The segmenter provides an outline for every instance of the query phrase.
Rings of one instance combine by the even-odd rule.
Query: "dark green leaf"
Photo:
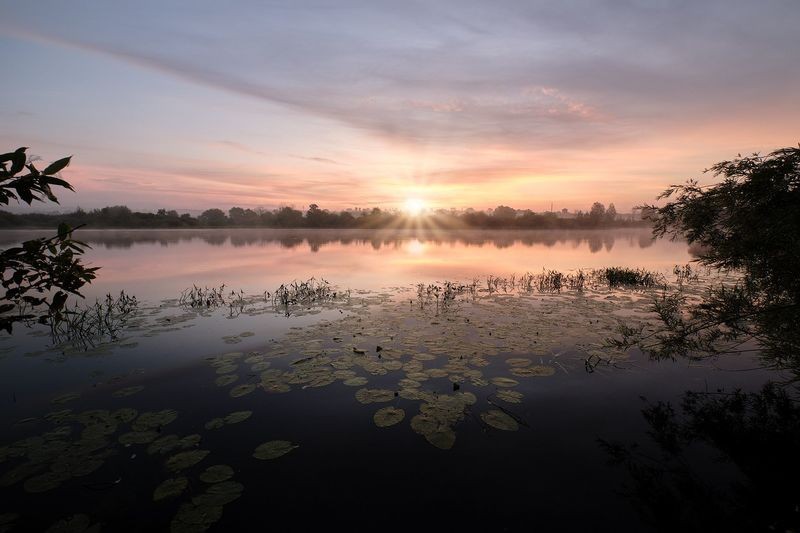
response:
[[[71,156],[57,160],[44,169],[42,173],[46,175],[51,175],[57,173],[70,164]]]

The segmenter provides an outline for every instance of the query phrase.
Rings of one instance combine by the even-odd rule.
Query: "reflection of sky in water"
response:
[[[369,307],[337,305],[315,314],[284,316],[279,311],[229,318],[227,308],[184,320],[185,310],[172,305],[156,307],[161,300],[175,298],[190,285],[226,285],[256,295],[291,280],[318,276],[353,290],[353,303],[363,295],[356,290],[406,286],[416,283],[556,269],[563,271],[618,265],[665,271],[691,259],[685,243],[651,241],[647,230],[579,232],[500,232],[408,233],[255,230],[183,231],[85,231],[81,237],[94,246],[87,259],[102,267],[98,281],[85,291],[89,297],[123,289],[144,299],[149,324],[124,334],[137,345],[100,355],[45,352],[49,338],[18,327],[14,337],[0,339],[0,388],[3,392],[0,426],[8,430],[0,445],[30,435],[41,426],[14,423],[65,407],[77,409],[133,407],[143,410],[175,409],[181,416],[166,430],[183,435],[198,433],[213,456],[202,465],[229,463],[246,490],[236,513],[225,512],[222,529],[245,530],[259,518],[263,501],[296,515],[313,499],[315,512],[341,519],[356,497],[370,512],[388,501],[436,503],[438,510],[462,517],[465,505],[479,514],[502,509],[508,519],[566,525],[567,529],[589,529],[601,521],[612,529],[641,529],[629,503],[617,495],[621,472],[609,466],[596,438],[635,439],[646,431],[640,396],[677,401],[686,389],[753,388],[768,377],[768,372],[720,372],[715,365],[738,371],[754,364],[749,358],[690,365],[683,361],[654,363],[635,356],[620,367],[599,368],[593,375],[584,370],[583,336],[596,342],[616,316],[628,316],[646,299],[633,292],[511,296],[463,301],[439,315],[402,301]],[[206,358],[230,352],[289,350],[291,355],[268,359],[272,369],[297,372],[295,363],[320,350],[343,345],[343,358],[354,353],[349,344],[365,349],[370,362],[381,360],[376,346],[383,345],[384,363],[393,351],[407,362],[417,350],[431,351],[438,343],[446,348],[425,366],[438,369],[463,358],[487,356],[484,377],[509,375],[508,353],[530,357],[534,365],[553,365],[554,375],[517,379],[522,404],[498,404],[518,415],[525,425],[513,433],[487,429],[479,416],[498,406],[495,387],[460,381],[460,390],[477,396],[477,406],[454,425],[456,444],[447,453],[432,446],[408,424],[421,410],[421,402],[399,395],[387,403],[362,405],[353,397],[357,389],[337,381],[319,389],[296,383],[290,393],[274,395],[258,389],[240,398],[231,398],[230,387],[261,384],[262,375],[239,357],[234,385],[216,386],[217,373]],[[92,480],[122,479],[116,494],[135,494],[149,504],[154,483],[163,479],[163,457],[152,458],[142,448],[122,449]],[[73,512],[75,501],[57,490],[36,499],[15,486],[8,505],[31,516],[42,502],[52,515]],[[267,466],[255,463],[251,453],[258,443],[279,438],[298,443],[301,448]],[[368,379],[367,387],[395,391],[412,369],[372,375],[363,368],[357,372]],[[213,431],[203,429],[206,421],[243,408],[254,412],[247,422]],[[405,420],[390,428],[376,428],[372,418],[378,408],[391,405],[405,410]],[[442,395],[455,394],[449,377],[430,377],[421,388]],[[141,384],[146,388],[130,398],[113,398],[114,390]],[[53,396],[80,391],[82,397],[63,406],[50,404]],[[479,340],[518,348],[492,353]],[[29,238],[31,233],[5,232],[0,241]],[[411,350],[394,343],[419,335]],[[95,500],[83,492],[76,492],[79,505]],[[226,343],[225,336],[237,336],[238,343]],[[535,311],[550,304],[549,312]]]
[[[619,266],[664,270],[691,260],[686,244],[667,240],[653,241],[648,229],[579,231],[443,231],[255,230],[82,230],[78,236],[94,248],[85,255],[88,262],[102,267],[95,282],[84,290],[88,297],[123,290],[140,298],[153,301],[176,297],[180,290],[195,283],[201,286],[217,286],[221,284],[250,293],[261,293],[293,279],[324,278],[343,287],[373,289],[449,279],[466,280],[485,275],[506,275],[552,269],[564,271]],[[0,233],[0,245],[6,245],[47,232],[8,231]]]

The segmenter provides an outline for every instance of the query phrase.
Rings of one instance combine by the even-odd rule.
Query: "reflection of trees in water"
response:
[[[651,246],[655,243],[655,239],[652,234],[648,233],[644,233],[639,236],[639,240],[638,244],[640,248],[647,248]]]
[[[654,301],[653,308],[659,323],[645,332],[643,327],[621,327],[622,339],[611,344],[625,349],[635,346],[655,359],[706,359],[721,353],[748,353],[758,350],[753,362],[781,372],[779,384],[768,382],[758,393],[728,392],[684,392],[679,413],[668,403],[649,404],[642,412],[650,427],[648,434],[657,447],[655,453],[638,444],[603,444],[615,460],[626,467],[633,482],[629,495],[648,519],[664,531],[800,531],[800,456],[800,276],[800,146],[775,151],[766,156],[741,157],[713,165],[710,171],[722,181],[710,187],[699,186],[696,180],[670,187],[659,198],[674,198],[663,207],[648,207],[656,236],[676,236],[689,242],[700,263],[720,271],[735,271],[740,277],[733,283],[719,283],[708,287],[700,302],[688,300],[680,288]]]
[[[645,520],[664,531],[797,531],[800,526],[800,490],[797,485],[800,474],[800,407],[796,391],[769,383],[760,392],[752,393],[715,391],[711,393],[686,392],[679,410],[664,402],[649,404],[642,412],[650,427],[648,432],[651,442],[644,445],[601,442],[615,462],[624,466],[630,474],[630,483],[625,490]]]
[[[558,245],[570,245],[574,248],[587,247],[592,254],[602,250],[611,251],[617,239],[632,244],[636,242],[643,248],[653,245],[649,230],[642,229],[586,230],[450,230],[444,231],[422,230],[338,230],[222,229],[221,230],[85,230],[80,234],[83,240],[96,247],[129,249],[135,245],[157,245],[168,246],[197,241],[216,246],[228,244],[235,247],[276,244],[283,248],[290,249],[306,246],[315,253],[327,245],[363,245],[378,250],[385,246],[400,247],[408,241],[413,239],[438,245],[447,244],[482,247],[487,246],[503,249],[518,245],[552,247]]]

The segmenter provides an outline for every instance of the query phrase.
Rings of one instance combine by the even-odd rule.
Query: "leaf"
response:
[[[75,190],[68,182],[59,178],[54,177],[50,176],[44,176],[40,179],[45,182],[52,185],[57,185],[71,190]]]
[[[26,153],[27,147],[21,147],[16,150],[11,156],[12,165],[9,171],[11,175],[17,174],[19,172],[25,167],[26,159]]]
[[[69,165],[72,156],[69,156],[58,160],[52,163],[41,172],[46,175],[51,175],[56,173],[60,171],[64,168]]]
[[[299,446],[293,444],[289,441],[279,440],[264,442],[256,448],[253,456],[258,459],[265,460],[271,460],[283,456]]]
[[[181,477],[177,478],[168,479],[161,483],[155,490],[153,496],[153,501],[158,501],[179,496],[188,487],[188,479],[185,477]]]
[[[58,237],[62,240],[66,238],[72,230],[72,228],[67,224],[63,222],[59,224],[58,229]]]
[[[481,419],[487,424],[497,429],[508,431],[516,431],[519,427],[518,423],[509,415],[499,410],[489,410],[489,411],[481,414]]]
[[[382,428],[392,426],[400,422],[404,419],[405,414],[404,409],[392,407],[387,407],[380,409],[374,414],[373,418],[375,425]]]
[[[53,299],[50,305],[50,308],[53,312],[61,309],[66,301],[68,296],[66,292],[60,291],[53,296]]]

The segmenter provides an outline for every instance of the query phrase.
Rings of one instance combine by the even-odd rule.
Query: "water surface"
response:
[[[45,331],[20,329],[0,341],[0,390],[4,392],[0,448],[0,514],[21,530],[42,528],[75,515],[112,532],[143,529],[304,530],[311,521],[340,522],[357,529],[396,523],[396,516],[424,528],[423,518],[451,526],[489,519],[497,529],[640,530],[651,527],[619,492],[626,482],[624,471],[610,465],[596,439],[647,440],[642,398],[677,401],[686,390],[740,387],[751,391],[771,375],[762,371],[739,372],[754,361],[717,359],[704,364],[648,361],[636,352],[613,354],[614,363],[586,372],[585,358],[604,351],[603,342],[622,323],[647,317],[652,292],[588,285],[584,291],[522,289],[518,276],[552,269],[571,274],[609,266],[646,267],[672,282],[672,267],[692,259],[685,243],[652,240],[647,230],[418,232],[262,230],[144,231],[85,231],[79,236],[93,247],[86,259],[103,269],[85,293],[88,300],[122,290],[140,297],[140,311],[114,341],[85,349],[72,346],[53,347]],[[316,277],[336,285],[336,298],[281,307],[264,295],[281,284]],[[222,286],[249,297],[241,308],[196,309],[178,302],[182,289]],[[264,461],[253,457],[259,444],[277,440],[293,443],[288,454]],[[186,479],[186,488],[173,498],[153,503],[154,489],[167,479]],[[206,467],[229,464],[234,476],[223,485],[202,481]],[[466,285],[450,301],[416,284],[444,286],[446,280]],[[3,246],[38,233],[15,231],[0,234]],[[93,467],[64,474],[64,457]],[[201,453],[197,464],[173,467],[186,452]],[[378,416],[387,409],[403,418],[384,428]],[[720,463],[710,473],[726,480],[738,474]],[[188,441],[162,453],[168,434]],[[239,423],[224,423],[227,414],[251,412]],[[505,279],[502,285],[487,283],[487,275]],[[154,426],[147,420],[167,416]]]

